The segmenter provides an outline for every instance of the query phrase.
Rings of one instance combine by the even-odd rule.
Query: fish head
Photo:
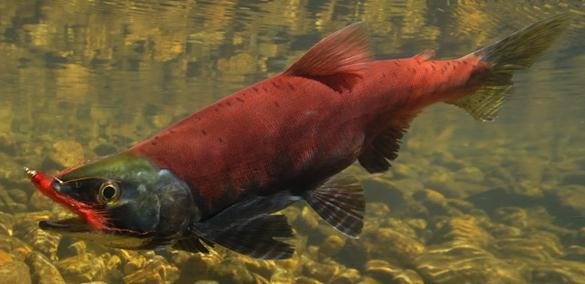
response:
[[[193,218],[198,218],[198,211],[193,201],[189,187],[168,170],[158,168],[146,158],[130,153],[125,153],[109,157],[65,171],[52,178],[40,172],[26,170],[34,185],[44,194],[77,215],[77,217],[59,220],[41,221],[39,225],[41,229],[88,240],[93,240],[112,247],[131,249],[147,249],[170,244],[175,239],[184,234]]]

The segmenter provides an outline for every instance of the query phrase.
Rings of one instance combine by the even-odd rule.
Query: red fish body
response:
[[[455,60],[433,60],[433,52],[424,52],[411,58],[370,61],[366,34],[361,24],[352,25],[320,41],[285,72],[241,90],[195,113],[125,152],[65,171],[53,178],[36,171],[27,171],[35,185],[45,194],[79,215],[84,222],[74,220],[44,221],[39,224],[42,228],[86,238],[101,232],[100,239],[115,247],[138,249],[169,247],[196,252],[208,252],[204,244],[217,244],[253,257],[270,259],[290,257],[294,250],[284,239],[292,237],[292,231],[284,215],[272,214],[298,200],[305,200],[325,221],[347,236],[356,237],[362,230],[365,201],[362,188],[355,180],[339,173],[357,160],[369,172],[384,172],[397,156],[400,140],[413,118],[427,106],[437,102],[444,102],[461,107],[478,120],[492,120],[509,92],[513,71],[529,67],[566,26],[566,16],[557,16],[534,24],[494,44]]]
[[[259,195],[288,188],[308,189],[350,165],[364,153],[375,139],[386,132],[390,132],[390,139],[398,139],[402,130],[407,128],[408,123],[424,106],[456,95],[456,91],[465,87],[471,74],[485,69],[485,64],[479,64],[479,56],[469,56],[459,60],[431,61],[427,52],[411,58],[365,62],[357,75],[361,79],[348,87],[336,81],[345,78],[335,78],[327,83],[340,85],[336,88],[313,78],[284,73],[241,90],[211,105],[155,136],[131,148],[131,151],[150,157],[163,167],[171,169],[180,178],[186,181],[202,202],[201,207],[204,212],[213,213],[234,202],[250,190]]]

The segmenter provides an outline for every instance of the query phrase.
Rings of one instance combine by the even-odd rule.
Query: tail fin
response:
[[[488,63],[490,67],[487,75],[482,80],[481,87],[472,94],[459,98],[451,103],[464,109],[477,119],[483,121],[493,121],[511,89],[513,72],[530,67],[538,57],[542,53],[551,45],[568,26],[569,14],[561,14],[535,23],[520,30],[494,44],[473,52],[470,56],[478,56],[480,60]]]

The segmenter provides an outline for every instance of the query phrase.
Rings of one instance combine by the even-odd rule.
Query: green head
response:
[[[56,177],[45,187],[35,184],[41,191],[81,217],[54,221],[43,221],[38,224],[43,229],[81,238],[93,240],[114,247],[134,249],[151,248],[166,244],[179,237],[186,231],[192,220],[198,218],[198,211],[193,201],[189,187],[167,170],[156,167],[147,159],[131,153],[123,153],[65,171]]]

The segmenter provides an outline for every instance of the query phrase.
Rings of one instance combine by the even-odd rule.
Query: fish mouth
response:
[[[73,217],[59,220],[52,220],[40,221],[38,224],[40,228],[47,231],[62,232],[86,232],[95,231],[92,227],[79,217]]]

